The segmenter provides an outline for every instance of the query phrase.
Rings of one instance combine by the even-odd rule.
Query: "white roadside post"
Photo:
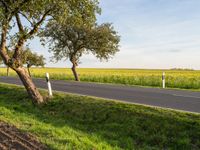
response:
[[[49,96],[53,96],[52,91],[51,84],[49,78],[49,73],[46,73],[46,79],[48,88]]]
[[[162,76],[162,80],[163,90],[165,87],[165,72],[163,72]]]

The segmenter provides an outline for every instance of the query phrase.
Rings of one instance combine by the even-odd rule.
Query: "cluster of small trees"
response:
[[[44,67],[45,65],[45,59],[43,55],[38,55],[37,53],[33,52],[28,48],[24,48],[26,49],[23,49],[21,56],[21,58],[22,64],[26,66],[28,70],[29,76],[31,76],[30,68],[33,66],[38,67]],[[7,52],[10,57],[12,57],[12,56],[14,53],[15,52],[7,49]],[[7,76],[9,76],[9,66],[7,66]],[[0,64],[3,64],[3,61],[1,57],[0,58]]]
[[[33,102],[39,104],[43,103],[45,101],[34,84],[30,76],[30,72],[25,69],[24,64],[26,64],[28,69],[32,66],[44,66],[44,56],[39,56],[35,53],[32,53],[30,49],[24,49],[24,46],[27,41],[32,39],[37,36],[45,43],[42,44],[48,44],[51,52],[53,53],[53,59],[57,61],[64,59],[69,59],[72,64],[72,70],[77,81],[80,81],[76,69],[80,61],[80,57],[84,54],[91,53],[101,60],[103,59],[107,60],[117,52],[119,51],[119,43],[120,39],[113,27],[110,23],[106,23],[98,25],[96,22],[96,15],[100,14],[101,10],[98,5],[98,0],[76,0],[72,1],[64,0],[0,0],[0,28],[1,34],[0,55],[5,65],[15,71],[19,76]],[[12,28],[19,28],[13,35]]]

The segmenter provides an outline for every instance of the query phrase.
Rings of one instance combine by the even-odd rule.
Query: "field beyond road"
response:
[[[80,77],[81,81],[88,82],[108,83],[115,84],[132,85],[147,86],[158,87],[162,87],[162,70],[144,70],[122,69],[90,69],[79,68],[77,71]],[[200,89],[200,71],[180,70],[165,70],[166,76],[166,87],[171,88],[192,89]],[[31,71],[32,77],[39,78],[44,78],[46,72],[50,73],[50,75],[51,79],[66,80],[74,80],[73,73],[72,75],[71,69],[61,68],[31,68]],[[6,76],[6,68],[0,68],[0,75],[2,76]],[[10,73],[11,76],[16,76],[16,75],[12,70]]]
[[[196,150],[200,149],[200,114],[185,113],[169,110],[159,109],[142,106],[127,104],[111,101],[83,96],[79,96],[67,94],[57,93],[55,95],[48,103],[41,106],[33,106],[24,89],[23,88],[6,84],[0,84],[0,120],[16,126],[23,131],[28,132],[36,136],[42,143],[47,145],[51,149],[55,149],[59,150],[64,149],[94,149],[99,150],[104,149],[108,150],[115,149],[163,149],[191,149]],[[45,91],[42,91],[43,95],[47,95]]]

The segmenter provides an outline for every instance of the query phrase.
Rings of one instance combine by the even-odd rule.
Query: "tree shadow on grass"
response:
[[[145,107],[108,101],[100,100],[93,98],[60,94],[56,94],[53,99],[43,106],[33,106],[27,96],[27,95],[23,89],[14,87],[2,87],[0,84],[0,106],[11,110],[18,113],[27,114],[39,121],[49,124],[57,128],[62,128],[66,126],[78,131],[94,136],[107,143],[112,147],[123,149],[195,149],[200,149],[200,116],[186,113],[179,113],[175,111],[168,111]],[[64,143],[68,143],[69,141],[63,139],[57,142]]]

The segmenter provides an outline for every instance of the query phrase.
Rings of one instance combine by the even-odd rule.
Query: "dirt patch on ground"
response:
[[[33,136],[29,134],[23,133],[16,128],[16,127],[8,125],[8,124],[0,122],[0,150],[45,150],[47,149],[46,146],[45,146],[37,141]]]

